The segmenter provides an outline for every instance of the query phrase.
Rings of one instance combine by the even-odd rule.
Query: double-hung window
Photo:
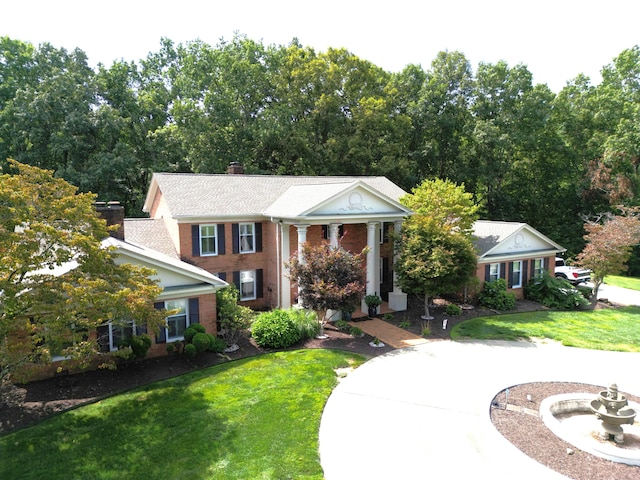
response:
[[[132,320],[123,325],[114,325],[110,322],[108,326],[109,340],[109,350],[112,351],[118,350],[118,349],[123,341],[132,337],[134,332],[134,324]]]
[[[522,288],[522,261],[513,261],[511,269],[511,288]]]
[[[489,281],[495,281],[499,279],[500,277],[500,263],[492,263],[491,265],[490,263],[489,274]]]
[[[184,299],[165,301],[165,308],[168,310],[177,310],[177,312],[166,318],[167,324],[167,341],[181,340],[184,336],[184,332],[188,326],[189,322],[188,307],[187,301]]]
[[[200,225],[200,254],[203,256],[217,255],[217,224],[210,224],[208,225]]]
[[[248,271],[240,271],[240,300],[253,300],[257,298],[256,291],[256,270],[250,270]]]
[[[541,278],[543,275],[545,269],[544,266],[544,259],[542,258],[535,258],[533,264],[533,277],[536,278]]]
[[[239,223],[239,230],[240,253],[255,253],[255,227],[254,223]]]

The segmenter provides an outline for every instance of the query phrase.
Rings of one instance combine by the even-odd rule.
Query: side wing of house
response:
[[[478,252],[478,258],[477,277],[481,284],[501,278],[507,282],[508,289],[515,293],[517,298],[523,298],[523,288],[531,279],[542,275],[543,271],[552,271],[554,267],[554,259],[557,254],[564,251],[562,247],[527,224],[514,222],[502,222],[478,221],[474,226],[475,245]]]
[[[216,334],[216,291],[228,285],[225,281],[198,267],[143,246],[110,238],[104,242],[115,247],[117,255],[116,262],[134,264],[155,270],[155,278],[163,291],[156,299],[155,308],[176,311],[167,318],[167,327],[161,330],[155,338],[148,355],[155,356],[166,354],[166,343],[183,340],[184,331],[190,324],[197,323],[203,325],[208,333]],[[105,352],[116,350],[123,336],[139,333],[146,333],[143,326],[132,325],[127,329],[116,329],[109,325],[103,326],[98,334],[101,350]]]

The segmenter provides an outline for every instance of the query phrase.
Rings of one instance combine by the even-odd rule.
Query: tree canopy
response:
[[[457,185],[450,181],[437,179],[424,181],[409,194],[401,198],[401,202],[416,212],[404,224],[396,246],[399,255],[394,267],[398,276],[398,283],[405,292],[424,296],[425,308],[425,318],[429,318],[428,299],[439,294],[454,293],[470,281],[476,271],[476,253],[471,240],[472,227],[477,217],[477,207],[473,202],[472,195],[466,192],[463,185]]]
[[[584,248],[584,217],[615,211],[613,205],[639,205],[640,46],[631,46],[602,68],[603,81],[595,86],[584,74],[570,80],[557,95],[544,84],[535,84],[526,64],[510,65],[503,61],[473,66],[461,51],[440,52],[429,66],[409,65],[399,73],[388,72],[342,48],[318,52],[293,40],[288,45],[267,45],[238,34],[213,46],[198,40],[177,45],[167,38],[141,62],[119,61],[92,69],[83,50],[68,51],[46,43],[36,46],[6,37],[0,37],[0,161],[11,157],[22,163],[49,169],[85,192],[95,192],[102,201],[119,200],[130,215],[139,215],[152,172],[223,173],[231,160],[243,163],[246,173],[304,175],[384,175],[408,191],[427,179],[437,178],[465,185],[486,220],[524,221],[567,248],[572,257]]]
[[[153,301],[162,289],[152,280],[150,271],[128,264],[116,264],[113,251],[104,247],[102,241],[108,234],[107,223],[96,214],[94,203],[95,195],[76,192],[76,187],[61,179],[53,177],[51,171],[10,161],[8,170],[0,178],[0,382],[26,362],[48,362],[55,354],[88,361],[98,351],[96,340],[89,333],[109,321],[116,325],[123,325],[132,320],[138,325],[146,325],[149,332],[157,331],[164,322],[164,314],[154,309]]]

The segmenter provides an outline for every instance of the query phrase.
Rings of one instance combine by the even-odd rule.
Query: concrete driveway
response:
[[[598,295],[598,299],[607,299],[615,304],[624,305],[631,305],[640,306],[640,291],[632,290],[604,284],[602,284],[599,289]],[[593,286],[590,282],[586,284],[592,287]]]
[[[492,426],[489,415],[491,402],[494,396],[505,388],[516,384],[541,381],[564,381],[606,385],[615,381],[623,393],[640,395],[640,353],[605,352],[519,342],[476,341],[466,342],[436,341],[395,351],[369,361],[343,379],[328,400],[322,417],[320,429],[320,450],[321,462],[327,480],[382,479],[450,479],[473,478],[510,479],[516,478],[539,479],[565,478],[529,458],[504,439]]]

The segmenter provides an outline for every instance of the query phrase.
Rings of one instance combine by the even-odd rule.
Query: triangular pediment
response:
[[[475,243],[481,257],[495,257],[516,256],[529,253],[539,252],[564,251],[562,247],[530,226],[524,223],[479,221],[474,226]]]
[[[383,215],[393,215],[404,216],[412,213],[406,207],[362,182],[361,181],[340,183],[316,185],[296,185],[291,187],[263,213],[273,217],[297,219],[319,217],[345,217],[352,216],[357,217]]]

